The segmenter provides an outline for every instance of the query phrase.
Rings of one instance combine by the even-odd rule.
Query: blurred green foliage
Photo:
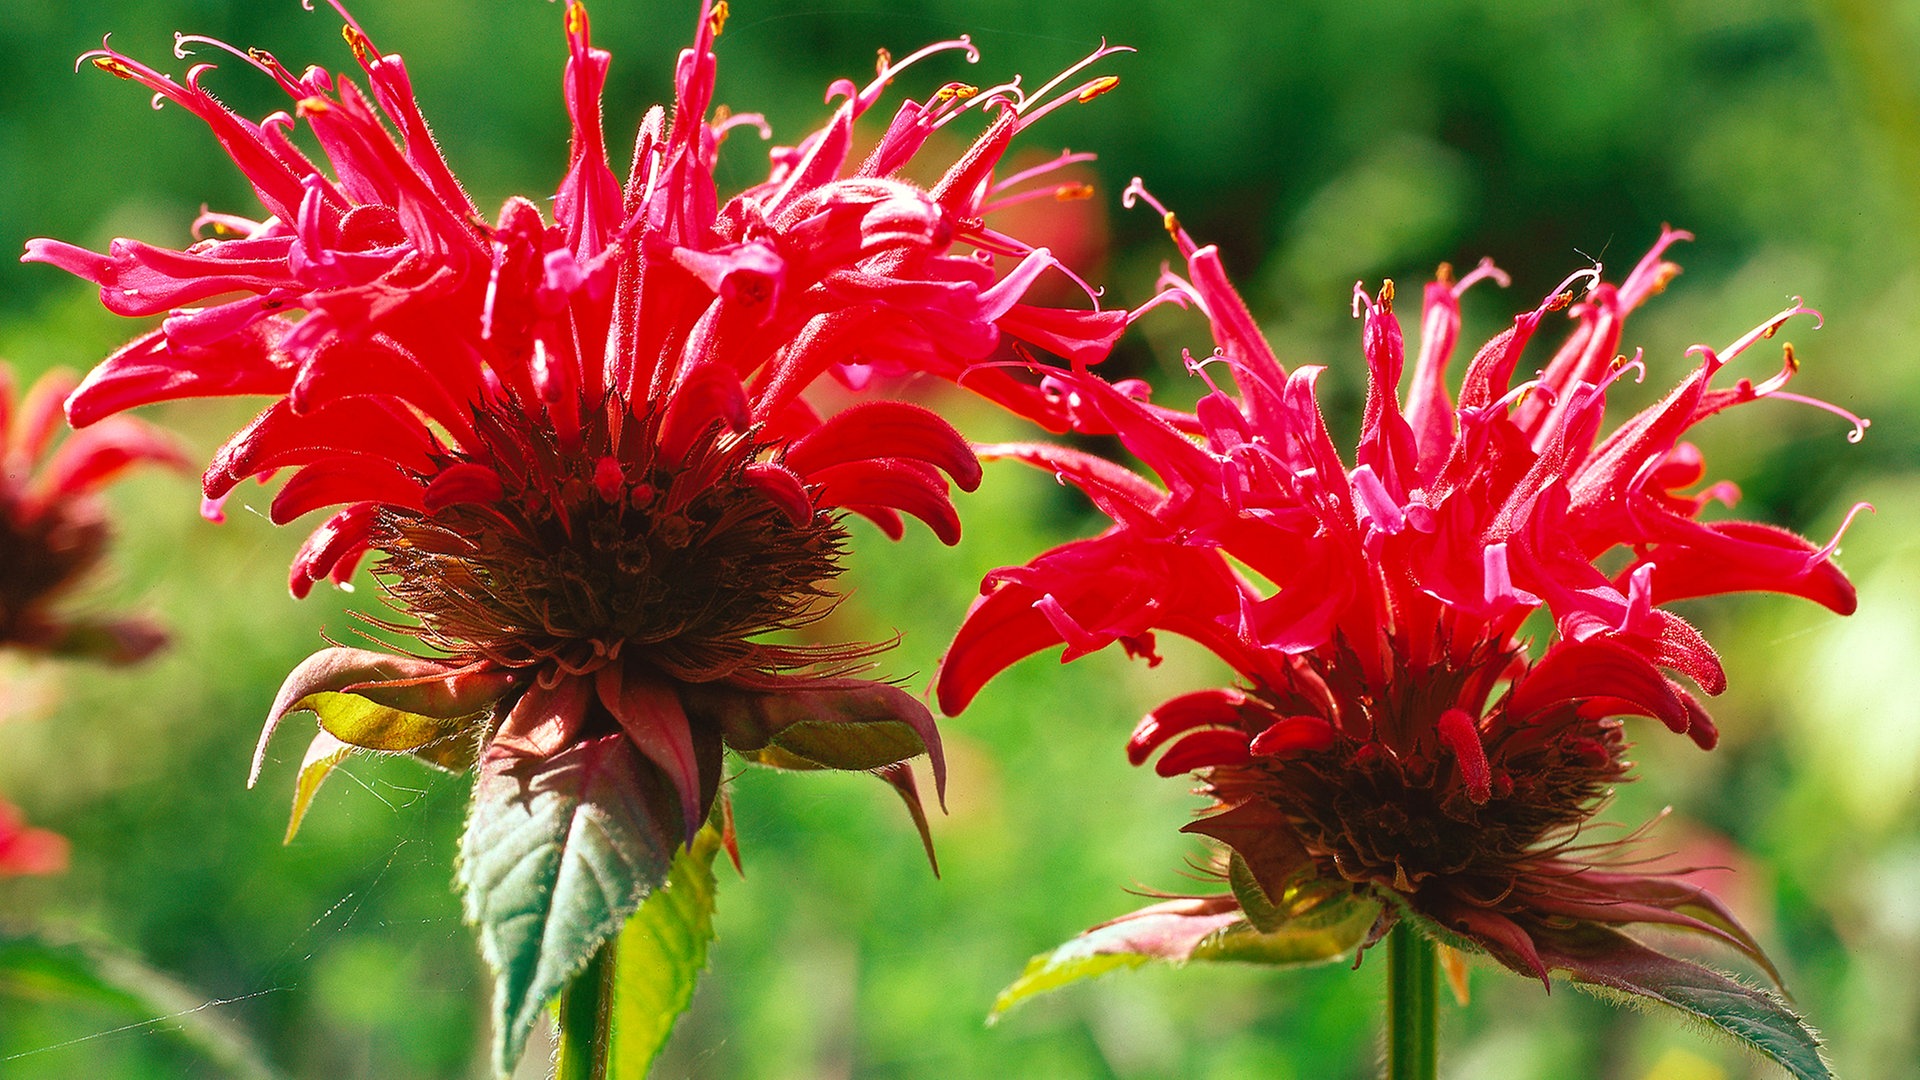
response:
[[[1138,173],[1203,242],[1218,242],[1286,361],[1329,363],[1328,409],[1350,435],[1362,386],[1351,284],[1494,256],[1516,276],[1512,291],[1468,298],[1469,333],[1491,330],[1591,257],[1624,268],[1669,220],[1701,236],[1676,255],[1689,271],[1628,329],[1649,360],[1648,396],[1680,377],[1690,343],[1725,344],[1798,293],[1828,315],[1824,330],[1796,328],[1805,392],[1843,402],[1878,421],[1858,447],[1831,416],[1766,402],[1718,419],[1701,434],[1714,473],[1744,484],[1749,514],[1824,536],[1857,498],[1879,505],[1849,536],[1844,563],[1861,585],[1861,611],[1844,622],[1796,601],[1749,597],[1690,610],[1723,649],[1734,687],[1715,707],[1726,741],[1712,755],[1643,726],[1640,780],[1620,791],[1614,817],[1636,822],[1672,804],[1668,843],[1737,869],[1724,886],[1774,954],[1845,1076],[1902,1076],[1920,1053],[1920,550],[1920,440],[1907,409],[1919,394],[1920,3],[1685,0],[1614,4],[1434,0],[1369,4],[934,0],[785,6],[742,0],[720,42],[722,102],[764,112],[784,140],[820,119],[826,82],[870,71],[873,53],[969,32],[986,55],[977,69],[949,56],[903,78],[900,93],[1024,72],[1031,86],[1107,37],[1141,51],[1108,61],[1119,91],[1048,119],[1027,145],[1096,150],[1110,256],[1083,269],[1121,301],[1141,301],[1170,250],[1152,214],[1121,212],[1115,193]],[[734,789],[747,873],[722,872],[713,964],[657,1075],[712,1077],[1364,1077],[1373,1069],[1381,964],[1284,974],[1230,967],[1125,973],[1026,1005],[989,1030],[985,1010],[1029,956],[1136,902],[1126,887],[1180,890],[1198,845],[1174,831],[1196,804],[1177,783],[1125,766],[1120,743],[1144,707],[1225,675],[1191,648],[1152,671],[1106,655],[1062,669],[1043,658],[1014,669],[946,730],[954,770],[948,816],[934,821],[944,878],[935,881],[892,794],[861,777],[742,772]],[[100,600],[159,611],[179,636],[166,657],[136,672],[0,661],[0,791],[74,840],[73,870],[61,878],[0,881],[0,911],[135,952],[216,1003],[294,1077],[483,1077],[485,979],[449,884],[466,783],[400,762],[355,765],[324,793],[295,845],[279,846],[299,739],[276,748],[260,791],[242,787],[256,729],[284,672],[376,599],[371,583],[293,603],[283,577],[300,532],[269,527],[259,494],[237,496],[221,528],[199,521],[189,479],[148,475],[116,491],[120,557]],[[291,66],[350,64],[335,18],[286,0],[9,0],[0,14],[0,248],[43,234],[100,247],[115,234],[176,243],[199,205],[251,213],[249,193],[192,118],[71,62],[102,35],[165,68],[174,29],[270,48]],[[554,188],[565,162],[560,9],[537,0],[361,0],[355,11],[382,47],[402,51],[447,155],[482,205]],[[884,670],[924,681],[982,572],[1094,527],[1087,510],[1045,478],[1001,464],[962,506],[969,537],[952,551],[918,531],[896,546],[860,528],[846,605],[829,632],[904,639]],[[1671,1023],[1476,967],[1471,1008],[1445,1010],[1443,1052],[1451,1076],[1687,1079],[1765,1075],[1738,1051]],[[112,1010],[0,996],[0,1077],[216,1077],[218,1068]],[[99,311],[89,288],[49,269],[0,261],[0,351],[25,369],[88,365],[136,329]],[[692,5],[600,1],[594,33],[616,55],[606,114],[617,147],[647,104],[665,99]],[[1187,399],[1178,350],[1208,344],[1196,320],[1168,311],[1149,318],[1113,365]],[[203,454],[249,415],[244,402],[157,408]],[[229,59],[208,83],[246,113],[284,106],[268,82]],[[959,404],[961,427],[981,439],[1022,434],[979,406]],[[740,138],[723,163],[737,186],[756,176],[758,151]]]

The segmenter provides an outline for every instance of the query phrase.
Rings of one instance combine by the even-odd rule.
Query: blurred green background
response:
[[[1626,344],[1648,349],[1647,398],[1681,377],[1690,343],[1725,344],[1799,294],[1828,318],[1789,327],[1806,368],[1796,389],[1847,404],[1876,422],[1859,446],[1831,416],[1774,402],[1736,410],[1698,432],[1714,474],[1742,484],[1749,515],[1825,538],[1856,499],[1879,506],[1848,535],[1843,563],[1861,586],[1861,611],[1846,621],[1799,601],[1749,597],[1688,608],[1724,652],[1734,687],[1714,706],[1725,740],[1711,755],[1643,724],[1640,780],[1623,788],[1611,816],[1637,822],[1670,804],[1669,844],[1737,868],[1724,887],[1775,957],[1847,1077],[1912,1076],[1920,1050],[1920,500],[1920,432],[1907,420],[1920,385],[1920,3],[1692,0],[1621,4],[1425,0],[1418,3],[953,0],[782,5],[741,0],[720,42],[720,102],[765,113],[785,141],[821,118],[827,81],[870,72],[874,53],[970,32],[985,54],[978,68],[949,55],[903,77],[894,95],[1024,72],[1033,86],[1107,37],[1141,50],[1106,62],[1120,90],[1047,119],[1026,146],[1098,151],[1099,200],[1067,207],[1088,275],[1136,304],[1171,251],[1152,214],[1119,210],[1117,191],[1139,173],[1203,242],[1217,242],[1285,361],[1329,363],[1327,408],[1350,439],[1362,382],[1350,287],[1394,275],[1405,291],[1440,264],[1498,258],[1516,286],[1468,296],[1468,339],[1482,338],[1593,257],[1622,273],[1670,220],[1700,235],[1675,253],[1688,272],[1632,322]],[[1043,657],[1013,670],[945,730],[953,763],[951,813],[934,821],[944,879],[932,878],[892,794],[860,777],[743,772],[734,788],[747,876],[723,874],[714,962],[657,1075],[669,1077],[1365,1077],[1374,1069],[1383,962],[1288,973],[1229,967],[1119,974],[1024,1006],[990,1029],[982,1017],[1028,956],[1139,902],[1126,888],[1180,889],[1197,844],[1174,831],[1198,804],[1181,785],[1126,766],[1120,744],[1145,707],[1226,675],[1194,649],[1151,672],[1106,655],[1062,669]],[[116,570],[95,601],[157,611],[179,636],[165,658],[133,672],[0,659],[0,793],[74,842],[65,876],[0,881],[0,914],[140,955],[258,1040],[274,1065],[299,1078],[484,1077],[485,979],[449,884],[466,783],[398,762],[357,766],[328,786],[295,845],[279,846],[299,737],[277,745],[260,790],[242,785],[258,725],[284,672],[374,600],[372,585],[289,600],[284,569],[304,530],[269,527],[261,493],[236,497],[224,527],[201,522],[189,478],[153,474],[112,492],[121,527]],[[117,234],[176,244],[199,205],[252,214],[248,191],[192,118],[71,60],[101,37],[169,71],[175,29],[268,48],[290,65],[351,66],[335,17],[288,0],[7,0],[0,21],[0,249],[46,234],[98,247]],[[360,0],[355,12],[383,49],[402,51],[446,154],[482,206],[552,190],[565,164],[560,8],[537,0]],[[1084,505],[1044,477],[1000,465],[962,506],[968,539],[955,551],[916,531],[898,546],[859,526],[841,633],[905,637],[884,668],[923,685],[982,572],[1098,526]],[[1480,966],[1470,1008],[1444,1007],[1443,1068],[1449,1076],[1689,1080],[1772,1075],[1738,1050],[1662,1017],[1619,1011],[1565,987],[1542,988]],[[0,1078],[224,1076],[173,1033],[181,1022],[52,998],[25,984],[0,993]],[[88,366],[137,328],[102,313],[84,283],[0,259],[0,352],[24,370]],[[595,3],[595,40],[615,53],[606,117],[617,147],[648,104],[668,99],[672,59],[692,29],[690,3]],[[1148,319],[1113,364],[1186,398],[1178,350],[1209,344],[1199,321],[1169,310]],[[204,456],[252,412],[245,402],[153,409]],[[245,113],[283,107],[269,83],[230,59],[208,84]],[[756,177],[760,150],[738,135],[723,164],[734,188]],[[985,409],[960,403],[961,426],[981,439],[1020,434]],[[1771,375],[1778,355],[1756,349],[1745,373]]]

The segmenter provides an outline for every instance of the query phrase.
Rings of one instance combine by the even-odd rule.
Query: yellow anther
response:
[[[1105,76],[1087,83],[1078,93],[1076,99],[1081,103],[1086,103],[1118,86],[1120,81],[1119,76]]]
[[[1455,281],[1454,267],[1448,262],[1441,262],[1436,271],[1436,281],[1440,284],[1450,287],[1454,285]]]
[[[584,5],[578,0],[574,0],[568,4],[565,15],[565,30],[571,36],[578,36],[588,32],[588,16]]]
[[[1163,226],[1165,230],[1177,240],[1180,230],[1180,226],[1176,216],[1173,211],[1166,211],[1163,215]]]
[[[1064,202],[1082,200],[1091,198],[1096,194],[1095,189],[1091,184],[1083,183],[1062,184],[1055,189],[1054,196],[1056,200]]]
[[[331,104],[324,98],[315,96],[302,99],[296,104],[296,113],[301,116],[307,116],[326,113],[331,109]]]
[[[95,58],[92,62],[99,69],[122,79],[134,79],[134,72],[128,65],[116,58],[104,56]]]
[[[369,39],[351,24],[342,25],[342,35],[352,51],[356,60],[364,66],[370,65],[377,55]]]
[[[876,75],[884,75],[891,66],[893,59],[889,50],[883,47],[877,50]]]
[[[951,100],[967,100],[977,95],[979,91],[978,87],[960,83],[950,83],[943,86],[936,91],[933,100],[937,102],[943,102]]]
[[[1789,374],[1797,374],[1799,370],[1799,365],[1792,342],[1784,342],[1783,347],[1783,355],[1784,367]]]
[[[1551,298],[1545,306],[1546,311],[1557,312],[1566,308],[1576,298],[1572,290],[1567,290]]]
[[[1390,279],[1384,279],[1378,297],[1378,302],[1385,314],[1391,314],[1395,291],[1394,282]]]
[[[1648,290],[1649,296],[1662,292],[1673,279],[1681,272],[1681,268],[1676,264],[1662,262],[1658,268]]]
[[[709,19],[709,25],[712,35],[717,38],[722,32],[729,16],[730,10],[727,0],[716,0]]]

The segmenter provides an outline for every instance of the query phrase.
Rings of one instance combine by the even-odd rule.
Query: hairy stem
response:
[[[1437,1025],[1438,969],[1435,945],[1403,919],[1393,928],[1388,937],[1388,981],[1387,1080],[1437,1080]]]
[[[555,1080],[606,1080],[612,1045],[612,1012],[615,963],[615,942],[611,939],[599,947],[585,968],[561,994],[559,1014],[559,1042]]]

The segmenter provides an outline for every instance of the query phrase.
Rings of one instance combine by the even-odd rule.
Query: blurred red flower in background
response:
[[[11,369],[0,364],[0,455],[4,456],[4,475],[0,475],[0,647],[124,663],[141,660],[166,643],[166,634],[155,622],[139,617],[99,618],[54,610],[103,562],[111,532],[96,493],[131,467],[147,462],[182,467],[188,463],[177,447],[158,430],[136,419],[116,418],[62,441],[61,402],[76,384],[70,373],[46,373],[16,402]]]
[[[39,875],[56,873],[66,868],[68,857],[68,841],[56,833],[28,826],[17,808],[0,799],[0,877],[16,875]]]

